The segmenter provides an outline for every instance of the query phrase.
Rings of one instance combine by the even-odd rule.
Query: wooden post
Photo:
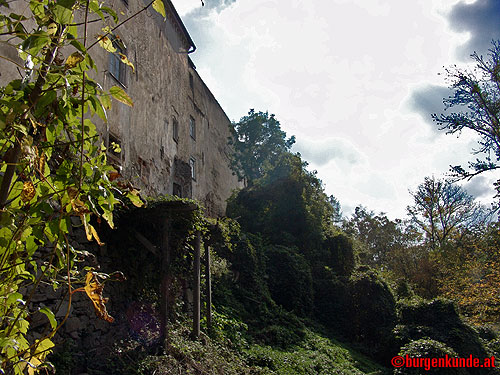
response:
[[[212,302],[211,285],[211,281],[210,258],[210,251],[209,246],[205,246],[205,259],[206,281],[206,291],[207,297],[206,306],[207,304],[206,312],[207,326],[208,332],[211,332],[212,326]]]
[[[200,257],[201,239],[201,235],[199,231],[196,232],[194,247],[194,274],[193,305],[193,329],[192,333],[193,339],[197,339],[200,334]]]
[[[169,242],[170,228],[170,222],[168,218],[165,218],[161,230],[161,243],[160,247],[161,261],[161,271],[160,304],[160,341],[166,351],[168,350],[169,344],[168,330],[169,302],[169,296],[171,280],[172,280],[170,267],[171,257]]]

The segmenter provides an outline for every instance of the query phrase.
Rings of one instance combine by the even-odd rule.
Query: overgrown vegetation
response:
[[[0,90],[0,293],[0,359],[2,372],[10,374],[33,373],[40,371],[45,365],[45,359],[54,345],[52,338],[68,317],[73,293],[84,290],[95,305],[97,315],[109,321],[113,319],[106,313],[102,294],[103,284],[97,279],[98,275],[78,268],[78,262],[85,254],[71,245],[69,237],[73,218],[79,218],[89,240],[101,241],[91,218],[97,218],[113,227],[113,209],[125,200],[132,200],[137,206],[141,204],[137,190],[115,182],[117,172],[107,164],[106,151],[99,141],[91,116],[95,115],[106,121],[106,110],[110,109],[112,97],[125,104],[132,105],[131,100],[121,88],[114,86],[106,93],[90,76],[90,70],[97,70],[89,50],[97,44],[109,51],[113,49],[109,42],[119,18],[114,11],[96,1],[61,0],[57,1],[42,0],[23,3],[1,1],[0,30],[3,43],[17,50],[23,64],[2,56],[6,60],[20,68],[23,78],[13,80]],[[47,307],[34,308],[31,303],[40,286],[45,284],[67,289],[67,314],[61,319],[56,319],[55,313]],[[87,45],[86,27],[89,14],[103,20],[104,32],[94,44]],[[30,330],[33,314],[42,313],[47,317],[47,328],[41,335],[34,335]],[[164,13],[162,1],[148,4]],[[83,11],[85,17],[80,24],[74,15],[78,11]],[[122,62],[131,65],[126,56],[121,56]],[[82,24],[85,29],[81,37],[78,26]],[[101,281],[109,276],[100,274]]]
[[[427,178],[413,194],[416,203],[408,208],[409,220],[393,220],[359,206],[352,217],[341,222],[339,201],[326,195],[321,181],[298,154],[290,152],[295,137],[287,138],[275,116],[251,110],[234,128],[232,168],[247,186],[229,199],[226,218],[216,221],[205,218],[198,203],[169,197],[149,201],[146,209],[119,213],[121,232],[105,235],[113,252],[113,240],[122,247],[110,257],[131,276],[125,293],[130,313],[130,333],[99,361],[88,355],[76,358],[69,343],[51,359],[61,373],[83,368],[90,374],[335,374],[374,374],[393,373],[390,360],[394,355],[484,357],[499,355],[500,343],[493,329],[469,325],[482,323],[499,324],[498,223],[490,223],[491,212],[478,204],[456,184]],[[91,12],[108,24],[97,43],[109,52],[116,52],[110,40],[118,20],[114,11],[93,0],[30,1],[26,14],[13,13],[0,15],[0,30],[25,61],[23,78],[11,82],[0,90],[0,225],[0,356],[3,374],[33,374],[50,370],[46,358],[54,346],[52,339],[69,315],[73,293],[80,291],[89,294],[99,316],[111,322],[102,297],[103,282],[113,276],[78,267],[85,253],[72,245],[69,235],[77,217],[88,239],[102,243],[95,224],[99,220],[115,228],[116,207],[128,201],[139,208],[143,203],[134,188],[119,181],[117,171],[107,164],[106,150],[99,142],[92,115],[106,120],[105,110],[110,108],[112,97],[130,106],[131,100],[118,86],[105,93],[88,75],[95,66],[86,39],[79,38],[74,13],[83,9],[86,21]],[[471,164],[473,173],[456,166],[454,172],[467,177],[496,168],[500,152],[496,147],[498,120],[499,45],[495,42],[490,61],[474,56],[482,75],[479,79],[466,72],[449,72],[457,95],[447,105],[467,104],[471,111],[434,119],[452,133],[467,127],[483,134],[482,151],[493,152],[497,160],[488,159]],[[157,218],[171,202],[195,207],[171,220],[169,272],[169,344],[163,353],[158,321],[160,267],[149,255],[137,254],[137,237],[131,228],[154,237],[163,227]],[[212,255],[214,303],[211,328],[203,321],[206,334],[193,341],[189,334],[188,278],[193,261],[192,240],[201,231]],[[59,319],[49,307],[32,308],[31,300],[41,284],[67,289],[67,314]],[[36,313],[45,315],[47,329],[36,336],[30,326]],[[148,317],[140,326],[133,326],[135,311]],[[164,15],[163,2],[156,0],[148,4]],[[492,373],[488,370],[459,370],[455,373]],[[8,8],[10,3],[0,0],[0,7]],[[122,54],[122,63],[133,65]],[[160,238],[149,249],[154,252]],[[403,368],[394,373],[409,373]]]

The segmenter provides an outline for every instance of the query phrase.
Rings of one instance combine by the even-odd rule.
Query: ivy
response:
[[[91,285],[88,275],[95,275],[79,269],[76,259],[82,254],[70,244],[71,219],[77,217],[82,223],[88,239],[102,244],[92,218],[105,221],[113,228],[113,209],[129,200],[136,206],[142,206],[138,191],[116,179],[117,171],[107,163],[106,148],[100,144],[97,132],[92,120],[95,114],[106,122],[106,112],[111,106],[111,97],[130,106],[134,105],[129,96],[117,86],[106,92],[89,76],[89,70],[97,69],[89,53],[93,45],[87,46],[86,37],[80,38],[75,23],[75,12],[94,14],[104,21],[118,23],[114,28],[108,28],[106,35],[111,38],[115,29],[127,20],[119,24],[116,14],[112,9],[101,5],[96,1],[71,0],[31,1],[24,14],[8,13],[9,3],[1,0],[0,31],[17,51],[25,66],[20,65],[6,57],[0,57],[24,70],[23,79],[16,79],[0,89],[0,362],[0,373],[13,374],[36,374],[46,365],[46,357],[54,346],[52,339],[67,318],[56,318],[55,312],[47,307],[32,309],[32,300],[42,284],[67,289],[71,305],[71,295],[80,289],[74,285]],[[47,317],[47,333],[38,339],[30,339],[31,316],[39,312]],[[95,291],[102,285],[92,278]]]

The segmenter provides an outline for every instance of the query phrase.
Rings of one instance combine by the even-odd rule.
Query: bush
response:
[[[258,318],[253,323],[254,330],[253,335],[259,343],[275,347],[284,348],[299,344],[303,339],[305,335],[305,326],[294,314],[275,306],[273,307],[262,309],[262,312]]]
[[[455,358],[459,356],[455,351],[441,342],[430,339],[420,339],[411,342],[401,348],[399,355],[405,358],[423,358],[427,359],[434,358],[442,358],[447,355],[450,357]],[[400,375],[423,374],[421,373],[432,374],[448,374],[452,375],[467,374],[466,369],[460,368],[430,367],[430,363],[420,362],[416,368],[415,360],[411,362],[412,367],[409,367],[410,363],[405,363],[405,366],[394,370],[394,374]]]
[[[395,343],[392,332],[396,323],[396,315],[395,300],[393,295],[386,283],[372,270],[367,267],[361,267],[355,272],[351,278],[348,288],[351,301],[349,318],[351,322],[350,329],[351,338],[369,347],[369,353],[377,359],[384,361],[388,358],[392,357],[395,351]]]
[[[319,253],[321,258],[320,260],[329,267],[337,274],[341,276],[350,276],[355,266],[355,261],[353,247],[351,240],[345,234],[336,234],[338,235],[329,236],[323,241],[322,248]]]
[[[398,302],[398,316],[400,325],[397,328],[396,333],[398,340],[401,345],[405,345],[412,341],[421,339],[427,337],[445,344],[454,350],[461,357],[467,357],[471,355],[478,358],[488,357],[488,354],[478,335],[477,331],[465,323],[458,314],[453,302],[448,300],[436,299],[430,301],[419,299],[403,300]]]
[[[298,253],[297,248],[288,248],[281,246],[269,246],[266,249],[268,284],[272,299],[279,305],[289,311],[292,311],[301,316],[306,316],[310,314],[313,306],[313,298],[312,279],[310,266],[302,255]]]
[[[314,315],[317,320],[326,327],[338,334],[345,334],[346,328],[350,326],[350,300],[348,286],[348,279],[337,276],[331,269],[326,266],[322,266],[318,265],[313,272],[315,276],[313,281],[314,293]]]

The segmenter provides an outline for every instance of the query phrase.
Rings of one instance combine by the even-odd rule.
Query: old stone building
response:
[[[121,168],[122,174],[149,196],[170,194],[197,199],[205,205],[208,216],[219,216],[224,213],[226,200],[238,185],[237,179],[232,173],[228,165],[230,149],[226,141],[230,135],[230,122],[220,105],[198,74],[189,54],[195,51],[196,47],[170,0],[164,0],[167,16],[166,20],[150,8],[134,17],[115,31],[114,46],[134,64],[135,72],[120,62],[119,58],[96,45],[90,52],[98,68],[98,76],[94,77],[106,90],[113,86],[121,86],[134,101],[132,108],[115,101],[112,108],[108,113],[108,124],[96,121],[101,136],[106,145],[116,143],[121,146],[121,153],[109,152],[109,160]],[[133,15],[150,2],[142,1],[110,0],[107,4],[123,19]],[[0,84],[4,84],[14,76],[19,74],[15,66],[5,61],[0,61]],[[100,23],[90,23],[88,37],[94,40],[102,33]],[[0,54],[14,60],[18,59],[16,51],[0,45]],[[25,2],[13,2],[11,6],[15,6]]]

